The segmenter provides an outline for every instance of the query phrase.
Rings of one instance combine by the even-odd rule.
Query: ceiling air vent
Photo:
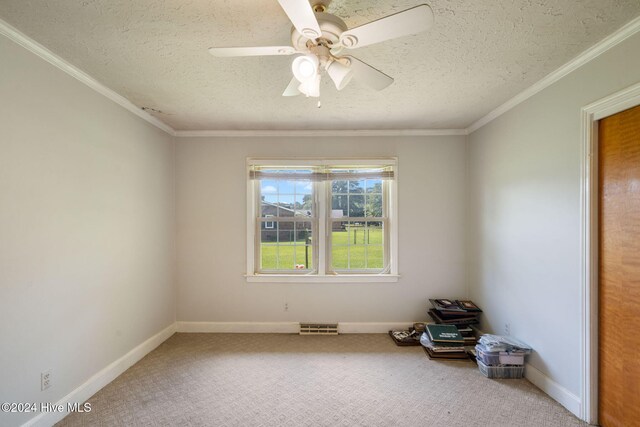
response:
[[[300,323],[300,335],[338,335],[338,323],[331,324],[310,323]]]

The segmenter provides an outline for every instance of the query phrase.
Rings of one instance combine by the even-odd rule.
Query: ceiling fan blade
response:
[[[284,91],[282,95],[286,97],[291,96],[296,96],[301,94],[301,93],[298,88],[300,84],[300,83],[294,76]]]
[[[255,56],[282,55],[291,55],[297,52],[292,46],[266,46],[262,47],[210,47],[208,52],[217,57],[232,57]]]
[[[354,74],[354,78],[362,82],[376,90],[382,90],[394,82],[393,78],[365,63],[352,56],[346,56],[350,61],[350,66]]]
[[[277,0],[287,15],[294,26],[301,35],[310,39],[315,39],[321,36],[322,32],[319,25],[312,8],[310,4],[307,0]]]
[[[369,45],[395,38],[425,31],[433,25],[434,17],[432,10],[428,5],[423,4],[412,8],[371,22],[349,30],[342,33],[340,37],[340,42],[344,47],[352,49]]]

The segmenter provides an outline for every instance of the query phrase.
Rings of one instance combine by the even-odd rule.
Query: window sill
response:
[[[397,282],[400,276],[391,274],[377,275],[356,274],[348,275],[328,275],[322,276],[318,275],[280,274],[255,274],[253,275],[245,275],[247,282],[274,283],[388,283]]]

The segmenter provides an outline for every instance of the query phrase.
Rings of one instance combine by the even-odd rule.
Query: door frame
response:
[[[598,221],[598,121],[604,118],[633,107],[640,105],[640,82],[588,105],[581,109],[581,207],[580,211],[581,233],[581,295],[582,313],[581,326],[582,340],[581,357],[582,377],[581,398],[581,418],[592,424],[597,423],[598,415]]]

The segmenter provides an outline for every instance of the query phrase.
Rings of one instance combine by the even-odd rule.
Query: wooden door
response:
[[[640,105],[601,120],[599,124],[599,329],[599,421],[602,426],[640,426],[640,115]]]

